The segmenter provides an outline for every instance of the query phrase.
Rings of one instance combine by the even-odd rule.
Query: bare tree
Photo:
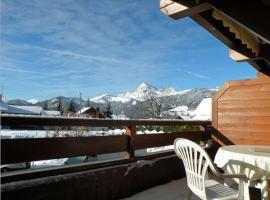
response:
[[[149,93],[147,94],[146,95],[146,101],[149,114],[153,117],[151,118],[157,119],[161,119],[162,117],[162,116],[164,109],[164,99],[161,97],[157,97]]]

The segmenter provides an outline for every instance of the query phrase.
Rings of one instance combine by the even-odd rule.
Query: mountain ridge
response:
[[[198,106],[202,99],[211,97],[218,89],[206,88],[199,88],[184,90],[177,91],[176,89],[171,87],[167,88],[158,88],[151,85],[147,83],[141,83],[135,90],[131,91],[127,91],[123,93],[116,95],[105,94],[91,98],[89,102],[90,106],[97,107],[104,111],[110,102],[112,110],[116,114],[124,114],[128,117],[132,119],[137,118],[149,118],[153,117],[151,112],[157,108],[153,108],[153,102],[155,101],[156,105],[161,107],[165,111],[180,106],[186,106],[190,109],[194,109]],[[71,101],[73,101],[77,110],[78,110],[87,105],[87,100],[82,100],[80,103],[80,99],[71,97],[58,96],[48,100],[40,101],[35,104],[27,102],[28,101],[17,99],[6,102],[18,105],[35,105],[42,106],[47,103],[49,110],[56,110],[60,100],[62,101],[63,106],[64,110],[67,110]]]

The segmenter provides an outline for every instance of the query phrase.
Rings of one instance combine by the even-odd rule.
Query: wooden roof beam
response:
[[[229,55],[233,60],[237,62],[248,61],[252,61],[262,59],[270,65],[270,45],[261,45],[259,51],[259,55],[257,56],[254,55],[244,49],[230,49],[229,51]]]
[[[226,0],[214,0],[212,1],[211,2],[212,6],[233,21],[239,25],[252,33],[265,42],[269,44],[270,44],[270,28],[269,24],[270,14],[270,7],[269,7],[265,5],[260,1],[254,0],[244,1]]]
[[[228,0],[202,0],[198,1],[190,0],[161,0],[161,8],[166,9],[166,6],[170,6],[168,8],[167,14],[175,19],[178,19],[184,16],[191,16],[196,13],[204,12],[199,10],[205,7],[202,5],[207,5],[206,10],[212,8],[216,9],[227,17],[259,38],[270,45],[270,28],[269,24],[270,14],[270,7],[266,5],[261,1],[255,0],[242,1]],[[173,10],[176,5],[182,5],[188,8],[177,11],[170,12],[169,10]],[[174,2],[178,4],[174,4]],[[166,11],[164,12],[166,15]]]
[[[229,57],[234,60],[234,61],[239,62],[249,61],[251,58],[244,55],[235,50],[231,49],[229,51]]]
[[[197,14],[205,11],[211,9],[211,7],[209,3],[205,2],[206,3],[197,4],[193,4],[189,2],[189,4],[185,3],[174,2],[173,0],[160,0],[160,10],[165,14],[176,20],[177,19],[178,19],[189,16],[193,16]]]

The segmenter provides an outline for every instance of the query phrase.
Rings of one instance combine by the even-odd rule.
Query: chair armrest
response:
[[[235,178],[244,180],[248,180],[247,176],[243,174],[222,174],[222,177],[225,178]]]

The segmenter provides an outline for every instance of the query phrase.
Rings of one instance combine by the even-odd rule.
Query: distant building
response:
[[[14,114],[31,115],[41,115],[42,107],[38,106],[24,106],[12,105],[8,105],[4,103],[1,103],[1,113],[6,114]]]
[[[184,106],[179,106],[169,110],[163,112],[163,114],[164,118],[171,119],[176,119],[189,120],[192,118],[189,115],[189,108],[187,106],[183,105]]]
[[[101,113],[99,108],[89,107],[85,107],[83,108],[74,115],[77,116],[92,118],[105,118],[103,114]]]
[[[202,100],[196,109],[192,112],[189,114],[192,116],[192,120],[211,120],[212,118],[212,98],[206,98]]]
[[[55,111],[43,110],[41,106],[29,106],[13,105],[9,105],[5,102],[1,100],[0,101],[0,112],[4,114],[11,114],[28,115],[34,115],[51,116],[59,116],[62,114],[58,111]]]

